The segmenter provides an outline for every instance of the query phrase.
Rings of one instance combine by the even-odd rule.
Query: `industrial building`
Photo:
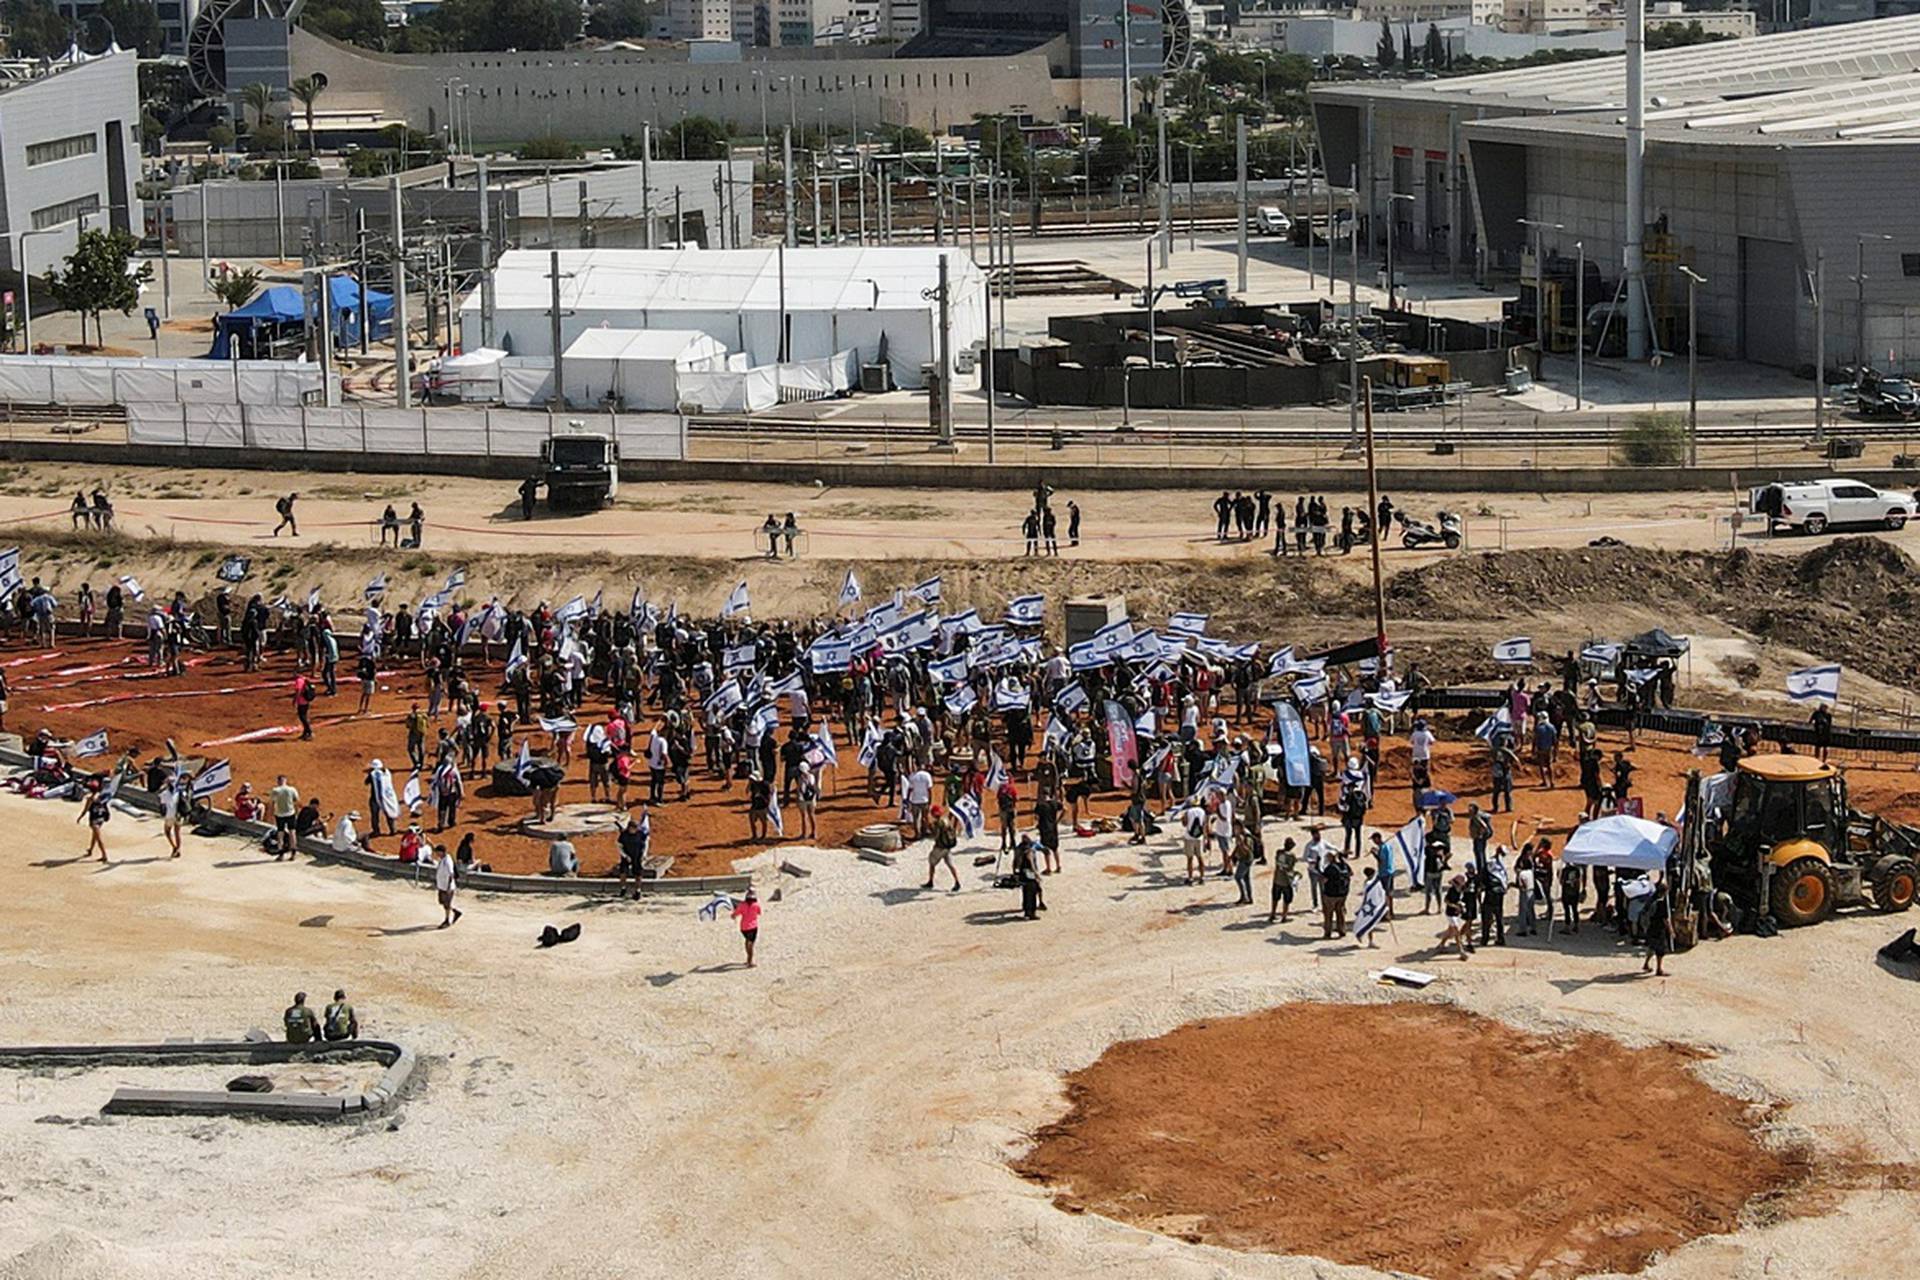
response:
[[[1920,361],[1920,211],[1910,197],[1920,158],[1920,17],[1896,18],[1647,53],[1644,227],[1647,295],[1661,350],[1683,349],[1689,269],[1705,279],[1696,286],[1700,351],[1795,369],[1812,367],[1817,349],[1813,292],[1823,263],[1827,364],[1869,363],[1899,369]],[[1391,228],[1401,260],[1481,277],[1533,278],[1550,265],[1568,287],[1546,291],[1553,348],[1570,349],[1574,315],[1571,261],[1581,245],[1589,268],[1586,303],[1605,307],[1618,294],[1627,240],[1625,58],[1613,57],[1454,79],[1326,84],[1312,89],[1315,122],[1333,182],[1352,184],[1368,242],[1382,248]]]
[[[10,63],[0,81],[0,216],[5,217],[0,259],[17,271],[23,260],[34,275],[58,264],[73,249],[82,226],[134,231],[142,224],[137,195],[140,112],[136,53],[117,49],[94,58],[83,54],[45,66]]]
[[[756,366],[821,359],[852,350],[860,364],[887,363],[894,386],[925,387],[924,366],[939,364],[939,266],[944,258],[948,273],[948,348],[958,368],[962,354],[986,338],[986,279],[963,249],[923,247],[644,251],[572,250],[558,253],[561,352],[591,329],[692,331],[706,334]],[[492,346],[520,358],[551,358],[554,351],[552,258],[547,251],[523,250],[503,254],[494,275],[493,313],[484,343],[479,290],[467,296],[459,312],[464,348]]]

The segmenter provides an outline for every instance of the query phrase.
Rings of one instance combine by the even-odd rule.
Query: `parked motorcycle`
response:
[[[1404,510],[1396,510],[1394,515],[1402,529],[1402,546],[1410,550],[1428,546],[1441,545],[1450,550],[1459,549],[1463,540],[1463,523],[1456,514],[1442,510],[1437,513],[1437,525],[1409,517]]]

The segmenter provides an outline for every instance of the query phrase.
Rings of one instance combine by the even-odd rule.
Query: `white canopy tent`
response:
[[[713,337],[699,330],[671,329],[636,330],[607,327],[586,330],[566,348],[564,366],[567,400],[575,406],[593,406],[613,401],[631,411],[676,410],[679,404],[678,374],[726,369],[727,349]]]
[[[1678,840],[1678,833],[1671,827],[1652,821],[1627,815],[1612,815],[1581,824],[1570,836],[1563,850],[1563,858],[1569,865],[1600,866],[1646,871],[1661,871]]]
[[[455,395],[464,402],[487,402],[499,400],[501,395],[501,366],[506,354],[502,349],[484,347],[442,359],[436,369],[436,381],[440,390]]]
[[[936,362],[939,348],[937,287],[942,256],[948,268],[950,348],[955,357],[987,336],[986,277],[961,248],[927,246],[712,250],[571,250],[559,252],[562,350],[588,331],[603,327],[633,330],[671,329],[701,331],[758,365],[815,359],[854,349],[861,364],[878,362],[883,348],[896,386],[923,387],[922,365]],[[494,277],[494,342],[521,358],[552,356],[550,255],[547,251],[515,250],[501,255]],[[480,298],[475,292],[462,303],[464,334],[478,335]],[[787,351],[780,349],[783,313],[788,335]]]

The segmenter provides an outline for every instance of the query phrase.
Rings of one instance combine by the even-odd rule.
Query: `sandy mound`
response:
[[[10,1258],[0,1260],[0,1280],[137,1280],[157,1273],[145,1262],[125,1249],[98,1238],[69,1231],[60,1231]]]
[[[1706,1087],[1686,1068],[1693,1055],[1673,1045],[1634,1050],[1600,1035],[1541,1038],[1447,1006],[1399,1003],[1376,1005],[1295,1004],[1242,1018],[1193,1023],[1158,1039],[1121,1043],[1068,1080],[1069,1114],[1041,1132],[1017,1171],[1061,1189],[1057,1203],[1227,1247],[1302,1254],[1450,1280],[1493,1275],[1553,1277],[1639,1269],[1654,1252],[1733,1227],[1751,1197],[1798,1182],[1804,1168],[1755,1141],[1753,1107]]]

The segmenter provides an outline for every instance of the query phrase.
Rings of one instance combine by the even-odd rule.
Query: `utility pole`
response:
[[[793,174],[792,127],[788,126],[783,129],[783,171],[785,231],[783,239],[785,247],[797,247]],[[782,347],[785,340],[782,334]]]
[[[951,382],[952,369],[949,294],[949,267],[945,252],[938,254],[937,310],[939,331],[939,366],[937,394],[937,440],[933,450],[939,452],[956,452],[953,434]]]
[[[210,218],[208,206],[209,190],[210,184],[203,178],[199,188],[199,214],[202,266],[203,285],[211,284],[210,249]],[[24,264],[21,270],[24,277]]]
[[[644,247],[650,251],[656,247],[655,217],[653,212],[650,176],[650,155],[652,148],[652,126],[650,122],[642,125],[642,155],[641,160],[642,208],[644,223]]]
[[[1377,656],[1384,672],[1388,646],[1384,597],[1384,584],[1382,568],[1382,547],[1387,531],[1378,524],[1379,498],[1373,425],[1372,380],[1367,378],[1364,388],[1364,419],[1366,468],[1369,506],[1368,517],[1372,527],[1371,556],[1374,592]]]
[[[366,211],[364,205],[356,210],[356,252],[359,287],[359,350],[362,355],[368,354],[370,340],[369,325],[370,314]]]
[[[408,337],[403,196],[399,176],[390,178],[391,214],[393,237],[392,264],[393,314],[393,339],[395,358],[397,407],[404,410],[411,407],[410,364],[408,350]]]
[[[1825,438],[1825,360],[1826,352],[1824,247],[1816,250],[1816,262],[1812,286],[1813,302],[1815,310],[1815,337],[1816,353],[1814,421],[1814,439],[1822,442]]]
[[[276,257],[279,261],[286,261],[286,236],[284,190],[284,160],[277,160],[275,166]]]
[[[563,365],[563,349],[560,278],[560,257],[558,248],[549,248],[550,301],[550,340],[552,348],[552,364],[553,378],[551,402],[556,409],[562,410],[566,408]]]
[[[494,294],[493,271],[493,245],[490,222],[490,192],[486,157],[476,157],[476,179],[479,202],[478,209],[478,223],[480,246],[479,278],[481,328],[480,345],[490,347],[493,337],[493,314]]]
[[[1586,331],[1586,310],[1584,302],[1584,241],[1576,241],[1576,252],[1576,412],[1584,408],[1584,350]]]
[[[1864,267],[1864,247],[1868,240],[1892,240],[1890,235],[1872,233],[1856,233],[1857,262],[1854,280],[1856,284],[1856,314],[1855,377],[1857,381],[1861,370],[1867,367],[1865,317],[1865,285],[1868,279]]]
[[[1243,295],[1248,291],[1248,189],[1246,124],[1244,115],[1236,115],[1237,242],[1237,290]]]
[[[159,227],[161,282],[162,286],[162,320],[172,320],[171,300],[170,242],[169,231],[171,201],[170,197],[159,200],[157,208]]]
[[[995,350],[992,326],[992,293],[989,274],[989,286],[984,292],[983,299],[986,315],[984,350],[984,389],[986,408],[987,460],[990,465],[995,462],[997,441],[995,419]]]
[[[1167,140],[1163,90],[1156,93],[1157,163],[1158,208],[1159,220],[1158,233],[1160,237],[1159,266],[1164,269],[1170,265],[1172,226],[1169,152]]]
[[[1707,283],[1706,279],[1683,265],[1678,268],[1688,281],[1688,401],[1689,468],[1698,468],[1697,385],[1697,326],[1696,285]]]
[[[1349,320],[1350,330],[1348,348],[1349,416],[1349,441],[1359,436],[1359,388],[1357,370],[1358,319],[1357,290],[1359,272],[1358,213],[1349,218],[1349,235],[1351,254],[1349,281]],[[1330,218],[1328,230],[1328,256],[1329,296],[1334,296],[1333,274],[1334,269],[1335,247]]]

